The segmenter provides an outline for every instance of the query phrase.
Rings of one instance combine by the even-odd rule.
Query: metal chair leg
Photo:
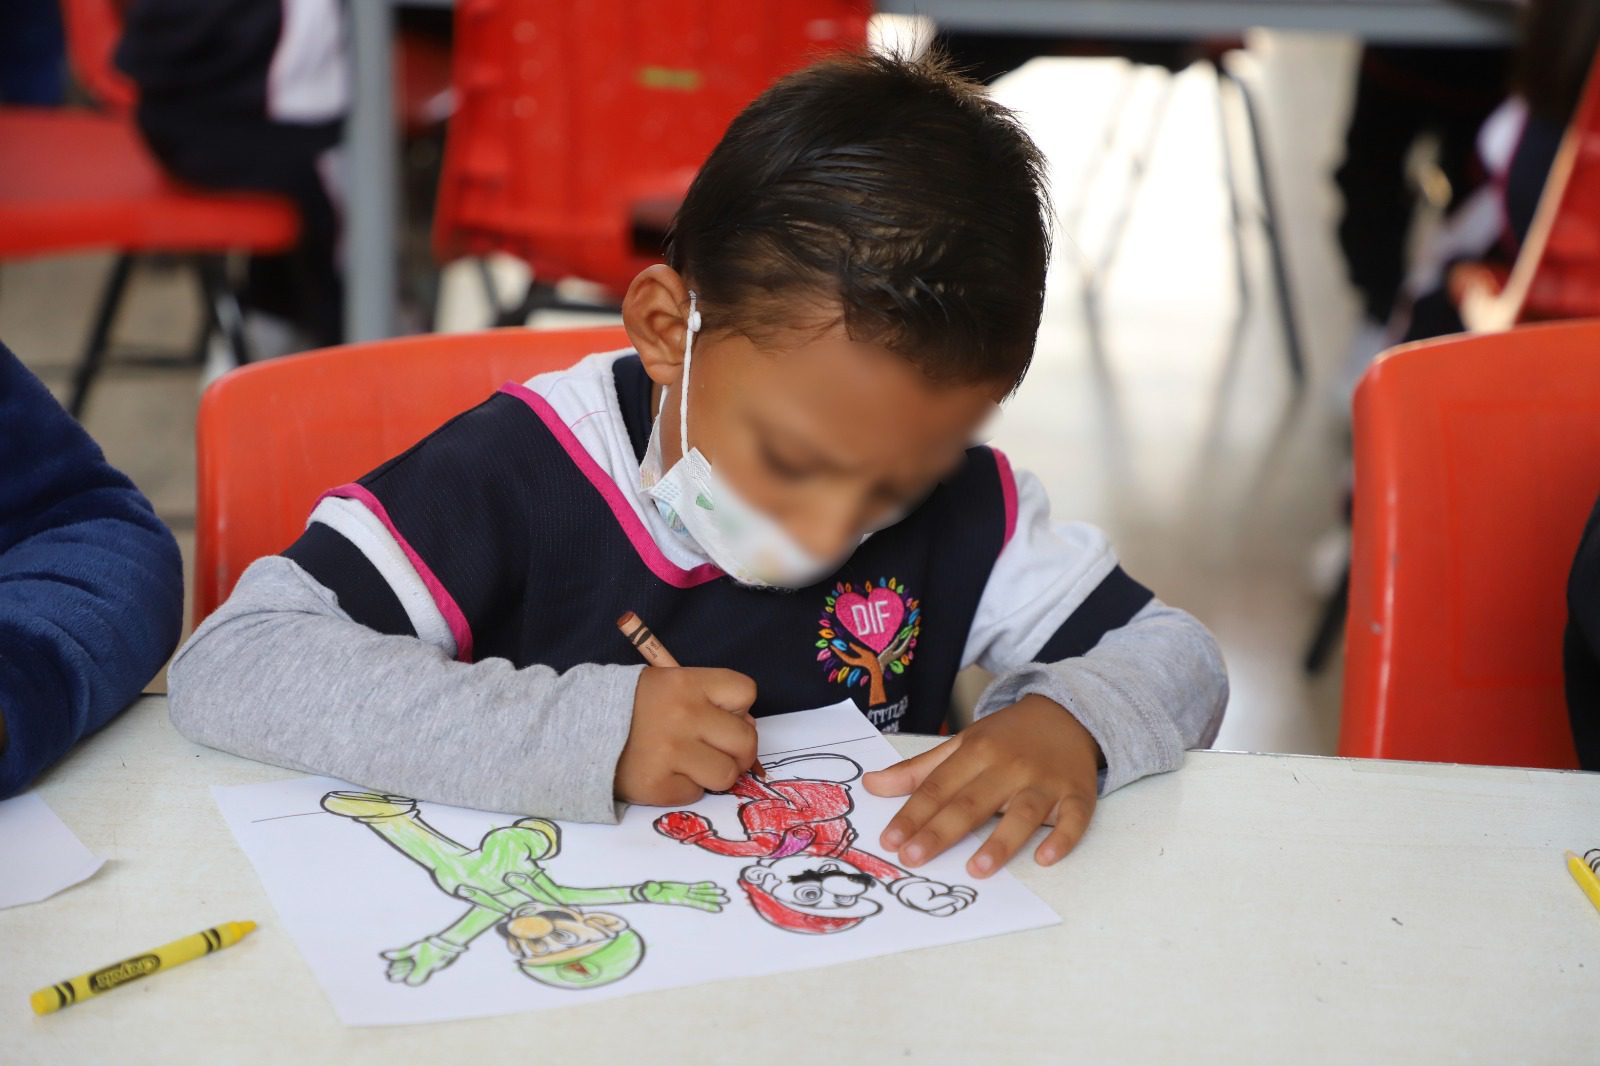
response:
[[[1061,212],[1061,228],[1076,252],[1083,285],[1089,286],[1095,283],[1093,260],[1076,242],[1091,193],[1115,146],[1123,115],[1138,80],[1137,68],[1124,71],[1119,83],[1118,94],[1108,112],[1099,137],[1099,146],[1079,180],[1077,194],[1071,204]]]
[[[1266,146],[1254,97],[1246,83],[1235,74],[1219,64],[1218,68],[1238,89],[1247,119],[1252,145],[1261,204],[1261,222],[1268,244],[1287,356],[1296,389],[1304,385],[1306,373],[1303,351],[1293,305],[1289,277],[1278,224],[1278,215],[1266,155]]]
[[[189,353],[189,360],[196,366],[204,366],[207,359],[210,339],[214,331],[214,318],[209,291],[197,268],[195,275],[198,300],[199,316]]]
[[[250,354],[243,327],[243,313],[235,293],[227,278],[224,261],[219,258],[206,256],[195,261],[213,330],[228,342],[237,365],[243,365],[250,361]]]
[[[1094,269],[1096,281],[1103,286],[1110,273],[1121,247],[1123,237],[1131,218],[1135,202],[1146,175],[1174,91],[1175,75],[1160,71],[1161,78],[1142,143],[1136,147],[1128,162],[1128,173],[1119,210],[1107,231],[1104,248]]]
[[[68,408],[73,417],[81,421],[91,386],[103,366],[109,345],[111,329],[128,283],[134,262],[133,255],[121,254],[115,261],[100,298],[89,338],[74,374],[73,385]]]
[[[1348,611],[1350,572],[1347,564],[1336,589],[1325,600],[1321,615],[1303,664],[1305,672],[1310,675],[1319,674],[1336,646],[1343,631]]]
[[[497,285],[486,256],[475,256],[472,260],[476,269],[489,311],[490,325],[497,326],[508,324],[502,321],[505,311],[501,302]]]
[[[1233,157],[1234,147],[1227,97],[1229,82],[1219,63],[1211,63],[1216,79],[1216,95],[1219,125],[1220,152],[1222,157],[1225,184],[1230,213],[1232,242],[1236,279],[1241,309],[1248,304],[1251,293],[1244,244],[1244,221],[1237,175]]]

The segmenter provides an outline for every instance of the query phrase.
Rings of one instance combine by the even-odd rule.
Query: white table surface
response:
[[[1600,1030],[1600,918],[1565,872],[1561,851],[1600,845],[1600,775],[1283,756],[1194,753],[1180,772],[1138,782],[1105,800],[1079,850],[1051,871],[1020,860],[1013,869],[1065,919],[1053,928],[805,972],[632,996],[555,1011],[428,1026],[370,1029],[341,1027],[212,801],[209,786],[273,780],[287,773],[190,744],[171,730],[163,698],[147,698],[87,743],[39,785],[44,798],[91,849],[110,860],[95,877],[45,902],[0,912],[0,1063],[375,1062],[570,1063],[999,1062],[1594,1062]],[[238,947],[39,1019],[26,1001],[31,990],[226,920],[249,918],[262,927]],[[902,751],[920,750],[927,738],[897,738]]]

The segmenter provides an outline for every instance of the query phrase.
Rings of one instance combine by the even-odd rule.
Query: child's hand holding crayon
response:
[[[679,806],[697,802],[705,791],[725,791],[756,761],[757,730],[748,712],[758,692],[752,678],[728,669],[680,667],[648,667],[641,673],[635,693],[632,725],[616,768],[615,793],[622,801],[660,806]]]
[[[1004,812],[999,824],[967,864],[968,874],[982,879],[1002,867],[1041,824],[1055,826],[1033,854],[1042,866],[1057,862],[1076,845],[1089,824],[1097,799],[1100,752],[1092,734],[1061,706],[1041,696],[1029,695],[1007,708],[979,720],[953,738],[917,756],[863,776],[864,787],[878,796],[911,795],[881,835],[882,846],[898,853],[901,864],[911,869],[942,853],[995,814]]]

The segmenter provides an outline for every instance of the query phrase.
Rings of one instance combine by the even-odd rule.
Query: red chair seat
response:
[[[279,251],[292,245],[298,230],[297,212],[290,201],[276,196],[246,193],[211,193],[186,188],[168,177],[149,153],[129,119],[73,110],[0,108],[0,258],[106,248],[131,253],[165,251],[204,253]]]

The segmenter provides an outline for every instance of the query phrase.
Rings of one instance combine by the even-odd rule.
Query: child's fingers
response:
[[[887,825],[881,838],[882,847],[897,851],[977,775],[981,768],[977,760],[956,757],[947,758],[927,774],[906,802]]]
[[[702,668],[699,672],[702,676],[702,690],[709,701],[724,710],[742,714],[749,711],[756,698],[757,690],[755,682],[746,675],[732,670],[716,668]]]
[[[1081,839],[1089,824],[1094,806],[1093,799],[1074,794],[1063,799],[1057,811],[1055,828],[1046,837],[1035,851],[1035,859],[1041,865],[1050,865],[1058,861],[1072,850]]]
[[[681,773],[673,773],[657,786],[648,796],[634,799],[633,802],[642,802],[654,806],[682,806],[695,803],[703,797],[705,789],[689,777]]]
[[[1005,800],[1012,785],[996,781],[992,775],[974,777],[948,800],[909,840],[899,852],[905,865],[916,866],[934,858],[964,838],[994,814]]]
[[[862,783],[871,794],[887,797],[908,795],[918,788],[927,776],[957,750],[961,739],[956,736],[918,755],[901,761],[883,769],[866,773],[862,778]]]
[[[1026,788],[1012,796],[998,825],[967,864],[966,869],[973,877],[985,878],[1005,865],[1049,815],[1051,808],[1050,798],[1035,789]]]
[[[703,790],[722,792],[730,789],[748,763],[741,764],[726,752],[706,743],[692,746],[681,758],[675,769]]]
[[[717,709],[700,717],[697,727],[700,738],[704,743],[724,753],[740,765],[741,769],[748,768],[756,758],[759,737],[754,722],[748,715]]]

